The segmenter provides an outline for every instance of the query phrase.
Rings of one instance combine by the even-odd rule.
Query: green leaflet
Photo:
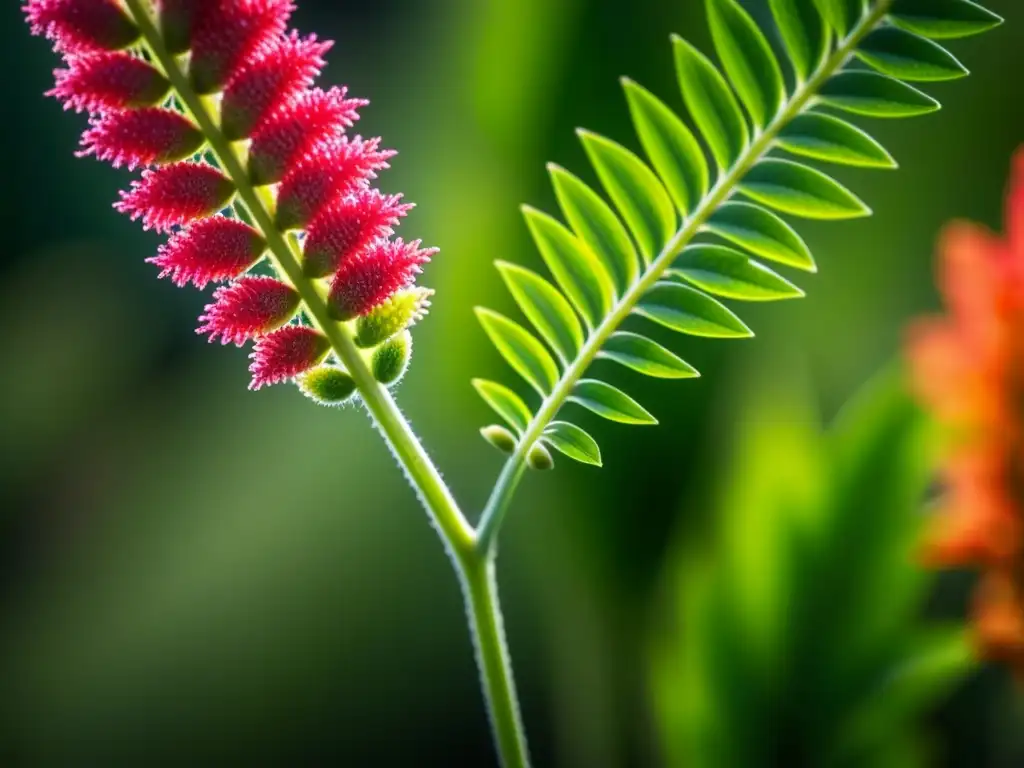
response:
[[[497,267],[519,307],[565,365],[574,358],[584,343],[584,334],[576,315],[562,294],[536,273],[508,262],[496,262]]]
[[[656,284],[641,300],[636,309],[638,314],[671,329],[685,334],[715,338],[744,338],[753,336],[752,332],[739,318],[723,305],[701,292],[677,283],[663,281]]]
[[[957,79],[969,75],[968,70],[951,54],[939,45],[923,37],[896,27],[884,27],[874,31],[862,43],[857,54],[859,58],[885,74],[905,80],[918,81],[940,81]]]
[[[749,142],[749,128],[732,91],[722,75],[709,60],[688,42],[677,36],[672,36],[677,74],[686,106],[720,169],[728,168],[740,155]]]
[[[764,127],[778,112],[784,97],[784,88],[781,70],[765,37],[750,16],[733,0],[707,0],[706,4],[709,23],[716,49],[730,80],[745,106],[755,126]]]
[[[790,59],[800,81],[805,81],[811,71],[819,65],[827,54],[830,37],[827,24],[816,8],[814,0],[769,0],[769,4]]]
[[[915,33],[935,39],[949,39],[967,37],[988,31],[1004,23],[1001,17],[970,0],[895,0],[891,10],[890,18],[895,24]]]
[[[839,35],[844,36],[850,31],[863,13],[864,5],[864,0],[815,0],[819,10],[827,22]]]
[[[804,292],[768,268],[750,259],[744,254],[731,248],[717,245],[700,244],[688,247],[675,262],[669,273],[709,293],[727,298],[752,301],[768,301],[804,297]]]
[[[825,83],[820,92],[821,101],[830,106],[853,113],[872,117],[889,118],[900,118],[918,116],[931,113],[940,109],[940,103],[926,94],[896,79],[868,71],[849,71],[838,74]]]
[[[864,131],[832,115],[809,112],[798,116],[780,133],[778,145],[790,153],[818,160],[846,165],[883,169],[896,168],[897,163],[884,147]]]
[[[554,164],[549,164],[548,168],[558,200],[568,222],[577,235],[606,267],[613,277],[619,295],[636,281],[639,270],[639,261],[631,239],[625,228],[612,210],[599,195],[575,176]]]
[[[497,313],[483,308],[477,308],[478,318],[492,342],[511,367],[543,396],[549,394],[555,387],[559,374],[556,364],[542,344],[520,325]]]
[[[520,434],[526,429],[533,416],[530,410],[517,394],[503,385],[483,379],[475,379],[471,382],[480,396],[497,414]]]
[[[600,352],[598,357],[611,360],[640,373],[656,378],[671,379],[699,378],[699,372],[676,355],[655,342],[638,334],[627,332],[617,332],[610,337]]]
[[[601,467],[602,463],[600,448],[594,439],[586,432],[580,428],[570,423],[562,421],[554,421],[544,431],[544,441],[566,456],[579,462],[590,465]]]
[[[789,266],[811,272],[816,272],[816,266],[810,251],[800,236],[785,222],[772,212],[754,204],[736,201],[731,201],[721,206],[712,216],[705,227],[709,231],[746,249],[755,255]]]
[[[616,388],[601,381],[587,379],[579,381],[569,399],[606,419],[626,424],[645,425],[658,424],[657,419],[630,397]]]
[[[578,134],[603,186],[619,211],[637,243],[645,261],[651,262],[675,232],[676,218],[674,206],[659,179],[636,155],[613,141],[581,129]]]
[[[661,176],[679,211],[686,213],[707,193],[709,182],[709,172],[700,145],[681,119],[668,107],[643,87],[628,79],[623,79],[623,85],[638,135],[655,171]]]
[[[834,180],[817,170],[791,161],[769,159],[756,165],[739,184],[740,191],[751,199],[785,213],[812,219],[833,220],[856,218],[870,215],[871,211],[862,201]]]
[[[614,301],[615,292],[611,279],[602,265],[586,247],[561,224],[549,216],[528,206],[524,206],[523,211],[532,234],[544,260],[559,286],[572,302],[590,328],[594,328],[609,311]]]

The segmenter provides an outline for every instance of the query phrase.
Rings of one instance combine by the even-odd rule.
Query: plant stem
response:
[[[514,683],[511,661],[508,651],[496,584],[494,558],[474,552],[459,570],[467,605],[482,684],[487,704],[490,721],[501,765],[505,768],[529,768],[528,750]]]
[[[548,395],[524,432],[515,451],[505,464],[477,527],[477,547],[485,553],[493,548],[512,498],[525,471],[528,452],[563,405],[608,339],[630,315],[637,304],[661,277],[678,255],[702,229],[714,212],[736,193],[738,184],[751,168],[771,150],[781,130],[794,118],[813,105],[823,84],[849,61],[857,45],[885,16],[893,0],[880,0],[862,18],[806,81],[798,86],[792,97],[763,131],[757,135],[727,172],[723,174],[640,278],[623,295],[611,312],[592,333],[576,359],[565,371],[553,391]]]
[[[141,32],[145,47],[172,85],[181,104],[203,132],[217,164],[233,181],[249,222],[261,231],[268,245],[270,259],[278,274],[288,280],[300,295],[306,316],[326,335],[336,356],[355,380],[359,394],[433,522],[452,561],[462,585],[484,693],[499,756],[504,768],[528,768],[527,750],[498,600],[493,557],[476,546],[476,534],[389,392],[376,381],[345,324],[330,319],[322,286],[304,275],[296,245],[275,226],[273,211],[276,202],[270,189],[253,187],[235,146],[222,133],[215,115],[215,101],[196,94],[178,60],[169,53],[151,16],[149,0],[124,0]]]

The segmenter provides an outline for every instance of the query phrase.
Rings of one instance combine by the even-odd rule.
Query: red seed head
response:
[[[333,280],[329,296],[330,309],[337,319],[345,321],[366,314],[385,301],[397,291],[411,284],[423,265],[436,253],[438,249],[420,249],[420,241],[405,243],[400,239],[392,241],[378,241],[341,264]]]
[[[298,310],[300,298],[297,292],[291,287],[270,277],[244,277],[229,285],[218,288],[214,294],[214,303],[207,305],[205,314],[198,319],[204,324],[196,330],[199,335],[208,335],[211,343],[219,338],[223,344],[231,343],[240,346],[249,340],[266,334],[277,329],[290,320]]]
[[[295,229],[305,227],[327,205],[342,195],[366,187],[370,180],[377,178],[377,171],[389,168],[388,162],[396,153],[390,150],[379,150],[380,138],[366,140],[356,136],[350,139],[346,137],[318,145],[286,174],[278,190],[276,223],[283,229]]]
[[[195,154],[205,142],[204,136],[190,120],[175,110],[157,107],[148,107],[142,109],[102,113],[91,121],[91,128],[83,134],[80,156],[95,155],[98,159],[110,162],[115,168],[124,165],[131,169],[141,166],[161,164],[178,161]]]
[[[293,31],[290,35],[278,37],[267,44],[232,78],[224,92],[221,111],[221,127],[227,138],[232,141],[244,139],[260,127],[264,118],[297,98],[298,94],[311,86],[325,63],[323,56],[332,46],[332,42],[319,42],[314,35],[304,39]]]
[[[249,159],[249,172],[251,180],[259,186],[279,182],[292,165],[318,144],[340,136],[359,118],[358,109],[368,103],[364,100],[346,98],[346,88],[335,88],[328,91],[317,89],[305,91],[270,115],[252,137]]]
[[[332,274],[343,264],[375,241],[389,237],[399,222],[413,206],[401,203],[401,196],[385,196],[375,189],[362,189],[337,200],[321,213],[309,227],[304,244],[304,270],[309,277],[322,277]]]
[[[266,243],[254,229],[239,220],[216,216],[195,223],[173,235],[167,243],[161,247],[157,256],[147,260],[161,268],[160,278],[168,277],[179,287],[191,283],[201,290],[210,282],[217,282],[235,278],[255,264],[265,251]]]
[[[124,49],[139,39],[139,31],[117,0],[28,0],[23,9],[31,26],[33,34],[44,35],[53,42],[56,49],[62,52],[72,54]]]
[[[159,104],[168,92],[171,85],[155,68],[142,59],[125,52],[107,52],[98,54],[69,57],[68,68],[55,71],[56,87],[46,94],[62,101],[66,109],[94,112],[135,108]]]
[[[186,162],[145,171],[139,181],[133,182],[131,189],[122,193],[121,200],[114,205],[116,209],[131,216],[133,220],[141,218],[145,228],[167,231],[174,226],[185,224],[195,219],[208,216],[225,207],[236,191],[230,180],[213,167],[204,163]]]
[[[268,43],[283,34],[294,7],[290,0],[205,0],[192,18],[191,27],[189,75],[193,86],[201,95],[219,92],[243,63]]]
[[[249,369],[253,376],[249,389],[257,390],[265,386],[283,382],[291,379],[318,365],[327,355],[330,349],[330,344],[326,337],[314,329],[304,326],[290,325],[258,339],[250,357],[252,361]]]

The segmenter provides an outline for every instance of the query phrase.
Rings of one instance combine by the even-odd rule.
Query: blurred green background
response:
[[[492,765],[493,758],[457,589],[441,547],[388,453],[359,412],[318,410],[288,387],[248,394],[245,354],[204,344],[192,331],[206,297],[158,281],[146,259],[160,242],[110,209],[127,175],[72,155],[83,122],[44,97],[55,61],[45,42],[30,38],[14,1],[0,8],[0,36],[7,68],[3,83],[0,290],[0,649],[0,764],[7,765]],[[705,374],[694,383],[664,383],[607,371],[662,420],[653,430],[596,425],[607,467],[601,472],[562,461],[557,472],[527,478],[505,533],[500,564],[510,639],[536,764],[594,768],[663,764],[648,684],[650,639],[671,609],[679,559],[706,538],[721,483],[743,483],[725,467],[733,440],[747,429],[755,400],[762,417],[802,387],[812,411],[825,419],[898,350],[905,320],[937,305],[932,280],[933,242],[943,222],[965,216],[998,227],[1010,155],[1024,139],[1020,77],[1024,14],[1017,0],[987,0],[1009,23],[992,34],[952,46],[974,76],[928,89],[946,105],[938,116],[894,123],[864,123],[901,161],[897,173],[843,171],[838,175],[877,211],[872,220],[804,227],[822,272],[800,278],[807,300],[744,310],[759,338],[749,342],[673,341],[673,346]],[[694,0],[300,0],[296,27],[338,41],[324,79],[373,100],[358,129],[402,151],[380,186],[420,204],[402,231],[443,249],[423,281],[438,290],[433,313],[418,331],[414,364],[399,399],[468,510],[479,509],[502,463],[475,431],[491,418],[468,384],[472,376],[510,378],[473,319],[474,304],[511,309],[491,260],[539,264],[517,209],[521,201],[554,210],[543,163],[550,159],[593,180],[572,129],[580,124],[635,147],[617,77],[626,73],[677,106],[668,35],[676,31],[709,51],[702,3]],[[943,766],[1024,765],[1022,713],[1004,673],[989,670],[973,677],[931,720]],[[940,580],[930,610],[947,617],[964,612],[965,579]],[[775,462],[773,440],[765,440],[761,461]],[[765,2],[752,0],[745,5],[764,17]]]

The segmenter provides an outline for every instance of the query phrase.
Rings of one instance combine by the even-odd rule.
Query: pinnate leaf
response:
[[[598,380],[587,379],[579,381],[569,399],[606,419],[626,424],[649,425],[658,424],[657,419],[630,397],[616,388]]]
[[[601,467],[602,463],[600,448],[594,439],[586,432],[577,426],[566,421],[554,421],[544,431],[544,441],[566,456],[579,462],[590,465]]]
[[[816,266],[810,251],[800,236],[785,222],[775,214],[757,205],[738,201],[731,201],[718,208],[706,224],[707,230],[744,248],[757,256],[810,272],[816,272]]]
[[[660,281],[642,299],[635,310],[638,314],[671,329],[684,334],[714,338],[745,338],[753,335],[749,328],[733,313],[723,305],[701,292],[675,282]]]
[[[496,265],[511,293],[522,311],[563,362],[567,363],[575,357],[584,342],[584,335],[578,319],[564,296],[547,281],[532,271],[507,262],[497,262]]]
[[[480,396],[497,414],[519,433],[525,431],[533,416],[530,410],[520,397],[510,389],[498,383],[482,379],[474,379],[472,383]]]
[[[629,332],[617,332],[610,337],[600,352],[599,357],[611,360],[638,372],[655,378],[672,379],[699,378],[699,372],[673,353],[655,342],[641,335]]]
[[[557,382],[559,374],[556,364],[542,344],[520,325],[497,313],[484,308],[477,308],[478,318],[492,342],[512,368],[543,396],[549,394]]]
[[[721,245],[699,244],[686,249],[674,263],[670,275],[678,277],[709,293],[728,298],[751,301],[768,301],[801,297],[805,294],[794,285],[766,267],[750,259],[741,252]]]
[[[739,185],[740,191],[754,201],[774,208],[785,213],[812,219],[833,220],[856,218],[870,215],[871,211],[862,201],[837,182],[816,169],[786,160],[768,159],[760,163],[751,170]]]
[[[832,115],[810,112],[795,117],[781,132],[778,140],[779,146],[792,153],[818,160],[840,164],[882,169],[897,168],[897,163],[885,148],[864,131]]]

